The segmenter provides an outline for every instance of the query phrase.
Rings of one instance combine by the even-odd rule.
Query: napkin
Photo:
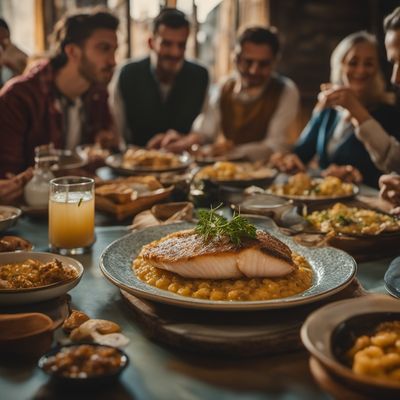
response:
[[[400,298],[400,257],[396,257],[391,263],[388,269],[385,274],[384,279],[385,284],[388,291],[392,295]]]
[[[173,223],[183,221],[193,221],[193,204],[189,202],[173,202],[153,206],[150,210],[144,211],[136,215],[130,227],[132,230],[144,228],[148,227]]]

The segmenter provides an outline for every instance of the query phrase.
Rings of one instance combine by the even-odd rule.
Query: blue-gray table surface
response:
[[[101,253],[108,244],[128,233],[126,226],[96,227],[97,240],[89,254],[75,257],[84,264],[85,272],[80,284],[71,291],[73,308],[81,310],[94,318],[109,319],[121,325],[124,334],[130,338],[130,343],[126,349],[131,363],[122,376],[119,384],[111,388],[93,392],[84,393],[61,391],[49,385],[47,376],[34,366],[0,366],[0,399],[47,399],[54,398],[139,399],[143,400],[162,399],[183,399],[187,400],[208,399],[235,399],[248,400],[269,399],[273,400],[286,399],[327,399],[331,398],[320,390],[310,374],[308,367],[308,358],[305,351],[275,356],[263,356],[243,359],[234,358],[230,359],[209,355],[192,355],[162,346],[146,338],[127,307],[122,302],[118,288],[109,283],[103,276],[98,265]],[[33,219],[24,216],[10,233],[22,236],[33,243],[36,251],[47,251],[47,220]],[[360,263],[357,276],[363,287],[372,292],[384,292],[383,277],[390,262],[390,258],[377,261]]]

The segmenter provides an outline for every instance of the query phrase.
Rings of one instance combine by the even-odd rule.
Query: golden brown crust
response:
[[[222,256],[231,253],[236,253],[242,250],[250,248],[255,248],[267,253],[272,256],[279,258],[293,265],[290,248],[278,239],[263,231],[257,231],[257,239],[245,239],[240,247],[235,246],[227,237],[216,238],[206,241],[192,229],[176,232],[168,235],[143,247],[141,254],[145,260],[158,263],[169,262],[187,261],[196,257],[207,256]]]

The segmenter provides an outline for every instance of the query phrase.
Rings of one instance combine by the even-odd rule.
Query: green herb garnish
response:
[[[227,236],[231,242],[237,246],[241,244],[243,238],[256,238],[256,227],[246,219],[235,212],[231,220],[230,221],[216,212],[219,207],[208,210],[202,209],[198,211],[198,216],[199,220],[197,225],[195,228],[195,232],[200,235],[206,240],[209,240],[216,237],[220,237]]]
[[[339,225],[343,226],[347,226],[353,223],[352,219],[349,218],[344,216],[345,215],[338,215],[337,217],[337,221]]]
[[[83,201],[83,197],[81,197],[78,203],[78,207],[80,207]]]

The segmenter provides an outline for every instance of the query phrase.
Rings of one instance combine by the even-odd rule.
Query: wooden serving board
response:
[[[96,195],[95,201],[95,205],[97,210],[104,211],[113,214],[119,221],[123,220],[129,216],[133,216],[142,211],[149,208],[155,204],[169,197],[173,190],[173,186],[165,188],[161,188],[148,195],[139,197],[137,199],[121,204],[116,203],[108,198],[100,195]]]
[[[311,312],[325,304],[334,301],[361,296],[367,294],[355,279],[349,286],[339,293],[322,301],[298,307],[277,310],[230,312],[196,310],[182,308],[138,298],[124,291],[120,291],[123,298],[148,336],[155,340],[187,351],[219,354],[233,356],[251,356],[263,354],[274,354],[296,350],[302,347],[299,332],[301,326],[306,318]]]

